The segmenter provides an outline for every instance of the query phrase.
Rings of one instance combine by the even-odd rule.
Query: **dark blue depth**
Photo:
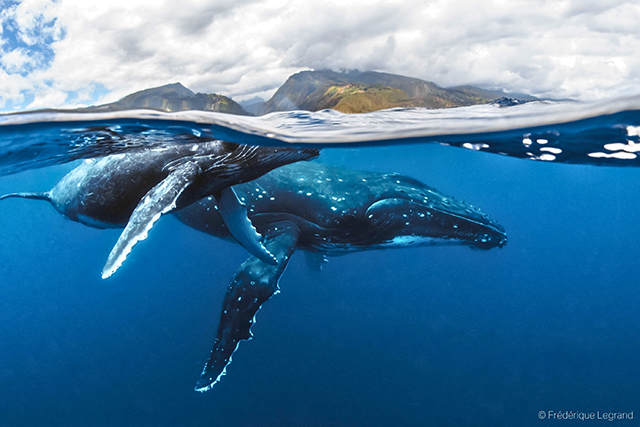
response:
[[[319,161],[354,168],[406,174],[482,209],[504,226],[510,239],[506,247],[484,252],[461,247],[414,248],[360,253],[332,259],[321,273],[310,271],[302,251],[295,254],[281,281],[281,293],[266,303],[257,316],[253,341],[242,343],[221,382],[204,395],[192,390],[210,351],[224,293],[234,271],[249,256],[243,248],[188,229],[172,217],[163,217],[112,279],[100,280],[100,271],[120,231],[94,230],[62,218],[45,202],[13,199],[0,202],[0,395],[0,426],[367,426],[517,426],[576,425],[582,421],[540,421],[538,411],[635,412],[634,421],[614,421],[615,425],[635,425],[640,417],[640,370],[637,360],[640,349],[638,254],[640,185],[638,169],[551,164],[433,145],[324,150]],[[0,178],[0,193],[49,190],[72,166],[65,165]]]

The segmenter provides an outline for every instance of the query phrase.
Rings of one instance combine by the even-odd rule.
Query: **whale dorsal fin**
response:
[[[266,248],[276,257],[278,264],[274,266],[264,262],[252,255],[234,275],[224,299],[222,313],[213,349],[194,390],[202,392],[209,390],[226,372],[226,366],[231,362],[231,358],[241,340],[249,340],[252,336],[250,329],[255,320],[255,316],[262,304],[279,291],[278,282],[288,263],[290,257],[296,248],[300,231],[292,221],[282,221],[271,225],[264,233]]]
[[[108,278],[120,267],[136,243],[146,238],[149,231],[162,215],[175,209],[177,200],[185,189],[191,184],[200,172],[199,166],[192,162],[187,162],[176,167],[166,178],[154,187],[143,197],[133,212],[125,228],[111,252],[102,271],[102,278]]]
[[[232,187],[228,187],[219,192],[215,197],[218,203],[218,208],[223,220],[229,231],[238,242],[253,255],[262,261],[272,265],[276,265],[278,260],[261,244],[262,236],[256,231],[247,215],[246,207],[241,203]]]

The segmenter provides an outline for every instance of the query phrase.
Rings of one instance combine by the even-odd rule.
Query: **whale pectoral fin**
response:
[[[194,180],[201,170],[195,163],[188,162],[178,167],[162,181],[150,190],[141,200],[133,212],[125,228],[111,252],[101,274],[103,279],[110,277],[121,265],[136,243],[146,238],[149,231],[162,215],[175,209],[177,200],[182,193]]]
[[[254,256],[262,261],[272,265],[276,265],[277,261],[274,255],[269,252],[261,242],[262,238],[253,225],[247,215],[246,207],[241,203],[232,187],[227,187],[215,196],[217,200],[219,211],[228,230],[237,241]]]
[[[196,385],[195,390],[202,392],[209,390],[226,372],[226,366],[231,362],[231,358],[241,340],[249,340],[252,336],[250,329],[254,322],[255,316],[261,305],[273,295],[279,292],[278,282],[288,263],[290,257],[296,248],[299,234],[299,230],[294,223],[286,221],[272,225],[266,234],[265,245],[272,254],[276,257],[278,262],[276,266],[266,263],[254,256],[250,257],[235,274],[231,282],[224,300],[222,312],[213,350]]]

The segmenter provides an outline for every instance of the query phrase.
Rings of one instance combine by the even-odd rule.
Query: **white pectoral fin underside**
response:
[[[103,279],[110,277],[122,264],[136,243],[146,238],[150,229],[161,216],[175,209],[177,200],[185,189],[193,182],[200,170],[196,164],[188,162],[176,169],[162,181],[150,190],[141,200],[133,212],[125,228],[111,252],[101,274]]]
[[[228,229],[235,239],[256,258],[271,265],[277,265],[277,261],[273,254],[268,251],[262,243],[262,237],[255,228],[248,217],[246,208],[239,200],[232,187],[229,187],[222,190],[216,197],[218,203],[219,211]]]

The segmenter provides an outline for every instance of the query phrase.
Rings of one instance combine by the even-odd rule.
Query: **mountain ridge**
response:
[[[230,98],[223,95],[215,94],[195,93],[178,82],[161,86],[146,89],[130,94],[115,102],[101,105],[84,108],[81,110],[93,112],[114,111],[138,108],[148,108],[166,111],[198,110],[222,112],[231,114],[244,115],[250,115],[241,106]]]
[[[509,94],[502,91],[494,91],[466,85],[447,88],[443,88],[430,81],[388,73],[355,70],[343,72],[329,70],[307,71],[292,74],[267,102],[255,102],[242,106],[226,96],[217,94],[195,93],[178,82],[134,92],[115,102],[80,109],[89,112],[115,111],[136,108],[148,108],[166,111],[199,110],[220,112],[242,115],[262,115],[278,111],[306,110],[313,111],[332,109],[346,113],[362,113],[397,107],[449,108],[487,103],[506,97],[513,97],[522,100],[536,100],[533,96],[521,94]]]
[[[449,88],[443,88],[430,81],[388,73],[356,70],[341,72],[329,70],[303,71],[293,74],[260,109],[260,115],[276,111],[287,111],[297,109],[315,111],[326,108],[333,108],[346,113],[355,113],[373,111],[380,109],[400,107],[447,108],[480,104],[490,102],[510,95],[502,91],[493,91],[471,86],[461,86]],[[530,100],[536,98],[529,95],[517,94],[519,98]],[[334,101],[327,104],[327,95],[332,95]],[[383,89],[388,97],[380,96]],[[354,85],[360,90],[356,93],[353,89]],[[343,96],[335,96],[339,91]]]

